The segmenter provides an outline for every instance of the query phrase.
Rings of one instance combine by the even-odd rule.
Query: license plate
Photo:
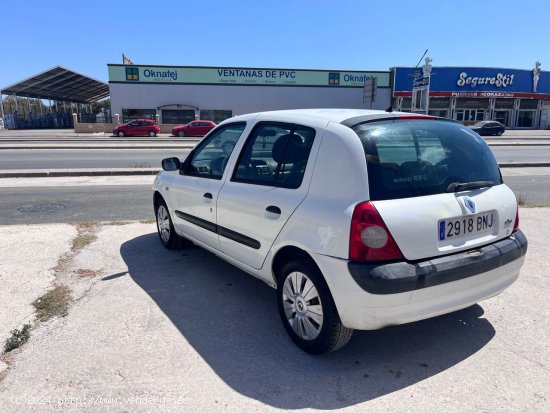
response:
[[[479,233],[491,232],[496,225],[496,216],[495,211],[490,211],[473,215],[458,217],[439,221],[439,240],[441,241],[453,239],[459,239],[471,235]]]

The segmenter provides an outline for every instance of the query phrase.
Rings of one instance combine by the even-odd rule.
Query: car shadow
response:
[[[464,360],[485,346],[496,335],[493,327],[483,316],[484,310],[478,305],[454,313],[423,321],[374,331],[356,331],[350,343],[339,351],[322,356],[312,356],[300,350],[288,337],[279,318],[273,289],[202,249],[197,247],[175,251],[167,251],[161,245],[155,232],[125,242],[119,250],[131,277],[155,302],[199,354],[227,385],[243,395],[280,409],[335,409],[358,404],[400,390],[437,374]]]

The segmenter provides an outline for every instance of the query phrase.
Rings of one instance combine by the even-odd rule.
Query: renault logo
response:
[[[476,211],[476,205],[474,201],[471,198],[467,197],[463,197],[463,201],[465,206],[471,213],[475,213]]]

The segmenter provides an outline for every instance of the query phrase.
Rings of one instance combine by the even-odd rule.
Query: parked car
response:
[[[181,137],[186,136],[203,136],[216,127],[216,125],[214,122],[207,120],[197,120],[184,125],[177,126],[172,129],[172,135]]]
[[[505,131],[505,126],[499,122],[495,121],[480,121],[469,127],[480,135],[494,135],[501,136]]]
[[[497,162],[485,141],[470,129],[453,121],[422,115],[359,110],[316,109],[269,112],[243,115],[224,121],[194,148],[183,162],[174,157],[162,160],[163,171],[154,179],[153,202],[160,241],[166,248],[175,249],[191,241],[275,288],[280,317],[289,336],[303,350],[315,354],[336,350],[348,342],[354,329],[369,330],[425,319],[464,308],[500,293],[517,279],[527,248],[527,241],[519,226],[518,208],[514,193],[503,183]],[[219,142],[238,133],[238,139],[230,154],[220,149]]]
[[[138,136],[140,135],[154,137],[160,132],[160,127],[153,122],[152,120],[148,119],[135,119],[125,124],[117,126],[113,131],[113,135],[116,135],[120,137],[129,136]]]

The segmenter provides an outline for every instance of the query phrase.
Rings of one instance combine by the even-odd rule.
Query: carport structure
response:
[[[5,118],[3,95],[14,95],[15,111],[19,110],[17,97],[27,97],[28,112],[32,114],[30,100],[31,98],[36,99],[54,101],[57,109],[57,102],[63,102],[64,112],[66,111],[65,102],[71,103],[71,109],[75,103],[79,109],[83,106],[91,111],[91,103],[95,102],[109,96],[109,89],[108,84],[97,80],[60,66],[57,66],[0,90],[0,105],[2,118]],[[41,116],[43,113],[42,104],[39,104]]]

